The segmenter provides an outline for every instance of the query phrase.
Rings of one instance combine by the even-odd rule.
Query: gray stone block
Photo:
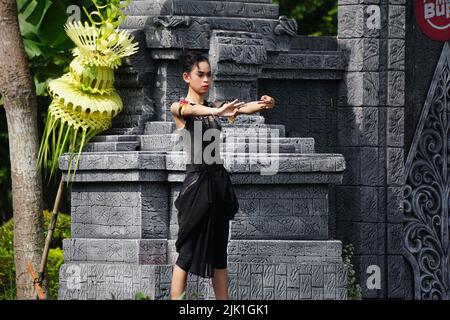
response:
[[[162,264],[167,263],[167,240],[150,239],[146,240],[125,239],[70,239],[70,241],[65,241],[63,245],[64,250],[67,250],[65,262],[80,262],[84,261],[97,262],[123,263],[134,264]]]
[[[387,158],[388,184],[394,186],[399,186],[403,185],[404,181],[404,152],[402,148],[387,148]]]
[[[359,38],[363,36],[364,32],[364,7],[357,5],[345,5],[339,6],[338,15],[338,22],[339,20],[338,29],[338,34],[339,38]]]
[[[219,3],[216,1],[187,1],[173,0],[173,11],[169,14],[180,15],[191,15],[195,16],[199,15],[204,16],[217,16],[238,17],[269,18],[277,18],[279,14],[279,6],[274,4],[258,3],[233,2]]]
[[[405,38],[406,20],[405,16],[406,14],[406,9],[404,5],[390,5],[389,8],[389,38],[396,38],[403,39]]]
[[[387,104],[389,106],[404,106],[405,102],[405,71],[388,71]]]
[[[405,41],[402,39],[389,39],[388,42],[388,69],[391,70],[404,70],[405,66]]]
[[[340,94],[345,95],[344,101],[339,101],[339,105],[352,106],[377,106],[380,104],[379,95],[380,85],[379,80],[379,76],[377,72],[347,72],[344,77],[344,82],[340,86]]]
[[[144,134],[146,135],[165,134],[171,134],[175,129],[175,124],[174,122],[164,121],[152,121],[146,123],[145,128]]]
[[[378,71],[380,65],[379,60],[380,40],[371,38],[358,38],[354,39],[339,39],[339,46],[345,51],[347,66],[347,71]]]
[[[134,141],[128,142],[123,141],[125,142],[91,142],[87,144],[83,150],[83,152],[93,152],[126,151],[134,151],[138,149],[139,147],[139,142]]]

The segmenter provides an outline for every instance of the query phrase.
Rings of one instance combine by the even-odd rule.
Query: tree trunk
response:
[[[16,0],[0,0],[0,93],[3,97],[7,120],[11,169],[14,228],[14,252],[16,272],[17,299],[34,299],[36,295],[33,288],[33,284],[26,270],[27,261],[31,261],[37,270],[43,250],[44,240],[42,211],[42,185],[40,172],[35,169],[39,147],[38,142],[37,113],[37,101],[19,28],[17,16],[17,7]]]

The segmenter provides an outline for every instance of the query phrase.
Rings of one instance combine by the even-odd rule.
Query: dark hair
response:
[[[190,73],[192,70],[194,66],[195,66],[199,67],[199,63],[205,61],[209,63],[209,62],[208,58],[204,56],[201,52],[197,51],[188,51],[184,52],[183,50],[183,52],[180,56],[179,61],[182,66],[183,73],[185,72]]]

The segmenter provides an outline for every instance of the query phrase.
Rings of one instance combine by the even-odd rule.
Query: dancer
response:
[[[221,130],[221,126],[216,117],[228,117],[231,121],[240,114],[250,114],[274,107],[275,101],[271,96],[263,95],[260,100],[246,103],[235,100],[231,102],[208,102],[203,98],[212,85],[212,76],[209,60],[198,51],[188,51],[179,58],[183,68],[182,78],[189,86],[187,95],[178,102],[173,103],[170,109],[177,129],[184,130],[184,134],[190,134],[190,144],[187,151],[189,157],[186,166],[186,176],[175,204],[178,211],[178,221],[179,227],[178,236],[175,246],[179,254],[173,270],[171,288],[171,299],[180,299],[185,289],[188,272],[204,278],[212,278],[212,282],[216,299],[221,300],[228,299],[227,249],[229,234],[229,220],[233,219],[239,208],[239,204],[232,185],[228,172],[219,160],[211,163],[210,159],[220,159],[219,148],[212,149],[211,155],[206,154],[205,149],[211,142],[203,137],[206,130]],[[201,128],[201,134],[195,133],[194,127]],[[197,149],[195,145],[202,147]]]

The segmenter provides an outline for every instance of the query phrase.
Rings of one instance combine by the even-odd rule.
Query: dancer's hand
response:
[[[270,109],[274,107],[275,103],[275,99],[267,95],[263,95],[260,100],[259,103],[260,103],[264,105],[263,109]]]
[[[218,116],[222,116],[226,117],[235,116],[237,113],[238,109],[244,105],[246,103],[244,102],[238,102],[238,99],[235,99],[235,100],[229,103],[225,103],[222,107],[218,108],[218,112],[216,113]]]

